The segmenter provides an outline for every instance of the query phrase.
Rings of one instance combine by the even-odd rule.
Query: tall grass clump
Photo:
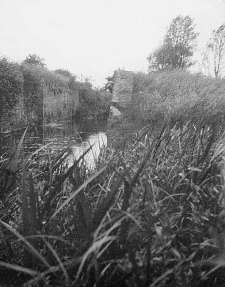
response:
[[[0,273],[1,283],[13,286],[167,286],[221,286],[224,279],[224,130],[221,125],[204,125],[189,121],[184,124],[166,125],[153,133],[149,125],[131,138],[123,149],[105,148],[94,171],[88,171],[83,163],[85,154],[76,159],[72,165],[67,165],[70,147],[58,153],[51,153],[48,146],[43,148],[21,161],[23,136],[15,153],[1,165],[0,173],[1,181],[0,238]],[[4,176],[10,172],[11,179]],[[13,183],[5,186],[6,182]]]

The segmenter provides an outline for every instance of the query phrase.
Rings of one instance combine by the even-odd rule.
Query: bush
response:
[[[19,102],[19,97],[21,97],[23,90],[23,76],[18,65],[7,60],[7,59],[4,58],[0,60],[0,118],[6,114],[10,117],[10,113],[18,102]]]
[[[109,98],[105,92],[94,88],[92,86],[89,82],[78,82],[79,96],[79,102],[80,104],[78,109],[76,113],[76,118],[82,120],[92,119],[95,120],[102,119],[106,119],[108,115],[109,109]]]
[[[40,65],[28,64],[23,63],[21,67],[23,72],[24,80],[24,100],[25,114],[28,120],[32,119],[35,120],[41,124],[43,123],[43,119],[48,120],[58,120],[62,119],[62,114],[56,117],[57,112],[61,113],[64,112],[64,106],[66,106],[66,111],[63,116],[66,117],[70,114],[71,109],[76,110],[78,100],[74,103],[71,96],[74,92],[74,88],[72,86],[69,78],[63,75],[50,71]],[[73,88],[73,89],[70,89],[70,85]],[[75,96],[79,97],[77,94]]]
[[[197,122],[201,121],[208,124],[222,121],[224,120],[225,100],[224,94],[225,86],[225,81],[220,79],[215,79],[204,76],[200,74],[192,74],[182,71],[172,71],[170,72],[164,72],[152,73],[148,75],[144,75],[136,74],[136,79],[134,83],[134,87],[138,87],[134,91],[133,99],[136,117],[141,116],[143,121],[149,121],[155,124],[158,122],[164,123],[164,121],[173,123],[179,121],[183,123],[190,120]],[[130,109],[132,114],[134,114],[134,110]]]

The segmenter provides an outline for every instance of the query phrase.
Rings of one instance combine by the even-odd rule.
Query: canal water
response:
[[[106,122],[99,122],[88,121],[80,123],[73,123],[53,125],[49,125],[44,127],[44,137],[43,144],[48,144],[53,150],[64,148],[69,146],[72,152],[71,156],[69,160],[72,165],[73,160],[79,158],[85,151],[91,147],[90,151],[85,155],[84,160],[86,165],[89,169],[93,169],[95,166],[101,150],[102,148],[107,146],[106,126]]]
[[[107,146],[107,137],[105,133],[103,132],[96,132],[98,133],[91,134],[87,137],[88,138],[80,143],[76,143],[72,145],[71,150],[72,148],[73,158],[72,157],[71,160],[78,159],[81,155],[85,153],[85,151],[91,147],[90,151],[84,156],[84,158],[86,165],[89,169],[93,169],[95,166],[99,156],[102,148]]]
[[[106,121],[102,122],[86,121],[85,123],[84,121],[81,123],[70,122],[64,123],[53,123],[33,129],[29,128],[24,141],[24,149],[25,153],[29,153],[34,151],[44,145],[48,145],[48,148],[54,151],[61,150],[69,146],[72,152],[71,156],[69,160],[71,164],[75,160],[73,159],[78,159],[86,150],[92,147],[90,151],[85,155],[84,159],[86,166],[90,169],[94,168],[99,155],[102,148],[107,146],[106,125]],[[20,130],[15,133],[5,135],[5,138],[2,137],[1,146],[2,150],[7,151],[10,147],[15,146],[18,142],[22,134],[24,129]]]

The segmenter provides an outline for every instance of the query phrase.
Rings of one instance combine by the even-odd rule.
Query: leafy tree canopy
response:
[[[194,43],[198,35],[194,29],[193,19],[188,16],[182,17],[183,16],[178,16],[173,19],[170,25],[164,38],[163,44],[157,49],[148,57],[149,65],[149,71],[169,70],[176,69],[185,69],[194,64],[191,60],[193,55]]]
[[[68,78],[74,78],[75,77],[70,71],[63,69],[58,69],[54,71],[56,72],[55,73],[59,74]]]
[[[42,58],[35,54],[29,54],[23,62],[23,63],[28,64],[34,65],[42,67],[45,67],[46,65],[43,58]]]

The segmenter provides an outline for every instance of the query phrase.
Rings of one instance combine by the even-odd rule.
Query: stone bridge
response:
[[[114,86],[113,84],[112,101],[111,103],[112,111],[115,115],[117,109],[118,114],[119,113],[123,113],[131,102],[132,100],[133,91],[134,73],[130,71],[120,70],[115,71],[113,76],[113,80]]]

